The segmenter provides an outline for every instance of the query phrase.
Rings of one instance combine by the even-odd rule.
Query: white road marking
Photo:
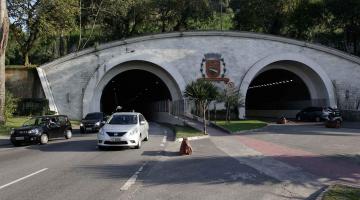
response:
[[[43,168],[45,169],[42,169],[38,171],[23,177],[13,181],[7,184],[0,186],[0,189],[2,189],[16,183],[28,178],[35,175],[47,170],[49,169],[47,168]]]
[[[162,147],[164,147],[167,139],[167,136],[165,135],[162,140],[162,143],[159,145]]]
[[[144,167],[147,163],[146,161],[135,173],[135,174],[130,177],[127,181],[120,189],[120,190],[125,191],[129,189],[133,184],[135,184],[137,178],[139,174],[143,169]]]
[[[167,137],[166,135],[165,135],[162,140],[162,143],[166,143]]]

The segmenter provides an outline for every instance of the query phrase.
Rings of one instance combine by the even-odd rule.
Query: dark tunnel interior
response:
[[[149,118],[151,112],[150,107],[150,103],[163,100],[171,100],[171,95],[169,90],[165,83],[157,76],[153,73],[142,70],[129,70],[115,76],[106,86],[103,91],[101,99],[101,111],[107,114],[110,114],[114,112],[117,106],[121,106],[123,112],[133,111],[142,113],[145,117]]]
[[[246,109],[251,110],[292,110],[301,109],[306,106],[308,106],[311,100],[311,97],[307,87],[303,80],[295,74],[289,71],[281,69],[271,69],[260,74],[252,81],[247,92],[246,99]]]

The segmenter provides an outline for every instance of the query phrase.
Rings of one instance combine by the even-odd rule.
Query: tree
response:
[[[5,53],[7,44],[9,29],[9,21],[7,9],[6,0],[0,0],[0,124],[3,124],[5,121],[4,115],[5,105]]]
[[[237,88],[227,86],[223,91],[220,96],[221,96],[221,100],[224,102],[226,110],[225,120],[229,123],[231,119],[230,120],[231,111],[238,107],[240,105],[244,104],[244,100],[242,96],[239,92],[239,89],[235,89]]]
[[[360,0],[347,0],[345,4],[343,0],[326,0],[325,5],[327,18],[329,19],[330,23],[327,23],[329,29],[336,31],[341,30],[346,44],[346,51],[347,51],[356,55],[359,55],[358,51],[358,47],[360,40]]]
[[[184,96],[195,102],[195,104],[197,108],[201,108],[204,125],[204,134],[207,134],[206,125],[206,112],[208,108],[211,101],[215,100],[219,94],[218,93],[217,87],[212,83],[208,81],[200,79],[196,80],[198,81],[194,81],[187,85],[184,92]]]
[[[30,64],[29,55],[36,45],[36,43],[40,37],[46,37],[52,35],[63,35],[75,26],[75,17],[78,11],[78,7],[77,0],[59,0],[55,1],[51,0],[9,0],[9,16],[13,21],[10,28],[13,33],[16,40],[20,46],[20,50],[24,60],[24,64],[27,66]]]

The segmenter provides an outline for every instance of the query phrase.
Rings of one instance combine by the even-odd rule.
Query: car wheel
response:
[[[147,132],[146,138],[145,136],[144,141],[148,141],[149,139],[149,134]]]
[[[65,138],[68,139],[72,138],[72,131],[69,129],[65,131]]]
[[[141,135],[140,135],[137,146],[135,146],[136,149],[140,149],[141,147],[141,142],[142,138],[141,140]]]
[[[316,122],[320,122],[321,120],[321,118],[317,116],[315,119]]]
[[[21,146],[21,144],[17,142],[12,142],[13,146],[17,147]]]
[[[41,144],[44,145],[42,144],[47,144],[49,139],[48,140],[48,135],[46,134],[42,134],[40,138],[40,144]]]

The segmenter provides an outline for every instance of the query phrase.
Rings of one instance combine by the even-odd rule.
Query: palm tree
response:
[[[7,11],[6,0],[0,0],[0,124],[4,123],[5,121],[4,113],[5,107],[5,52],[7,43],[9,26],[8,12]]]
[[[208,81],[200,79],[196,80],[198,81],[194,81],[187,85],[184,92],[184,96],[195,102],[195,103],[197,114],[201,108],[204,125],[204,134],[207,134],[206,125],[206,110],[208,109],[210,102],[216,99],[218,95],[218,90],[216,86],[212,83]]]

